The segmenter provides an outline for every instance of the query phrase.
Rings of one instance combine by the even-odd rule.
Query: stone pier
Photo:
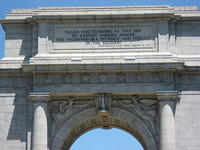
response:
[[[48,103],[49,97],[47,94],[41,93],[31,93],[30,96],[32,100],[33,106],[33,128],[32,145],[32,150],[48,150],[48,118],[47,120],[48,112]]]
[[[175,133],[176,135],[175,126],[175,120],[174,113],[176,102],[178,98],[178,93],[176,92],[159,92],[157,96],[159,100],[160,108],[160,145],[160,150],[176,150],[176,140]]]

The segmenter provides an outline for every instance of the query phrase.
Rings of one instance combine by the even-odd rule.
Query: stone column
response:
[[[176,150],[176,146],[175,129],[175,122],[174,113],[176,101],[178,97],[178,96],[177,92],[159,92],[157,95],[158,100],[159,98],[160,108],[160,150]]]
[[[32,133],[33,131],[32,142],[32,150],[48,150],[48,127],[47,114],[48,104],[49,96],[43,93],[32,93],[31,96],[31,98],[33,102],[33,108],[34,106],[33,113],[33,128]]]

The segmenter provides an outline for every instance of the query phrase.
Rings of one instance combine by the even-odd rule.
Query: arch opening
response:
[[[92,117],[82,122],[72,129],[68,137],[66,138],[62,148],[62,150],[69,150],[70,148],[77,139],[88,132],[99,128],[105,129],[109,130],[108,129],[116,128],[125,131],[130,134],[137,139],[138,142],[139,140],[143,148],[143,150],[145,149],[146,150],[146,145],[143,139],[140,135],[137,130],[135,130],[127,121],[108,115],[105,116],[98,116]]]
[[[111,149],[120,150],[125,149],[129,150],[133,149],[138,150],[144,150],[144,149],[140,142],[133,136],[127,132],[118,128],[107,129],[95,128],[97,129],[93,129],[87,132],[82,135],[71,145],[70,150],[76,150],[80,149],[85,150],[94,150]]]
[[[93,129],[100,128],[104,128],[108,129],[113,128],[118,128],[123,130],[127,132],[136,138],[140,142],[144,149],[145,150],[156,150],[158,149],[158,145],[151,131],[145,123],[132,113],[123,109],[116,108],[113,107],[111,112],[109,113],[112,115],[100,116],[96,114],[96,110],[93,108],[85,110],[73,115],[70,119],[66,120],[58,130],[53,138],[52,145],[52,150],[69,150],[72,145],[80,136],[89,131]]]

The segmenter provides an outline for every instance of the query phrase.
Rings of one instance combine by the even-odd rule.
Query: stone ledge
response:
[[[162,71],[170,71],[183,70],[184,68],[184,63],[182,62],[170,62],[158,63],[154,62],[156,63],[126,63],[120,64],[122,63],[110,64],[112,63],[104,64],[79,64],[81,63],[73,64],[53,64],[55,65],[47,64],[26,64],[22,65],[22,70],[25,72],[32,72],[51,71],[62,71],[66,72],[73,71],[77,72],[98,71],[111,71],[111,67],[112,69],[112,71],[153,71],[157,70]]]
[[[29,99],[35,101],[45,101],[43,102],[50,100],[50,97],[49,92],[30,92],[29,95]]]
[[[200,91],[183,91],[179,94],[182,95],[200,95]]]
[[[192,6],[180,7],[174,7],[166,5],[160,5],[156,6],[126,6],[104,7],[52,7],[40,7],[36,9],[16,9],[12,10],[9,14],[6,15],[6,19],[1,20],[0,23],[6,23],[6,21],[17,20],[24,20],[28,19],[33,20],[42,19],[62,19],[83,18],[81,19],[87,18],[94,19],[94,16],[100,19],[101,18],[122,18],[126,16],[129,18],[136,18],[141,17],[139,18],[157,17],[161,17],[161,18],[165,17],[169,18],[173,17],[177,19],[180,17],[184,18],[185,17],[190,17],[188,18],[196,17],[200,17],[200,13],[197,7]]]
[[[16,95],[16,93],[0,93],[0,97],[15,97]]]

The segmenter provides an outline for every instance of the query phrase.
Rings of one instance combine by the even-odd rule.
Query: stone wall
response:
[[[177,150],[189,150],[187,149],[194,150],[198,150],[200,146],[200,139],[199,141],[200,133],[200,118],[199,116],[200,112],[199,107],[200,109],[200,105],[199,98],[200,100],[200,95],[199,91],[182,91],[180,101],[177,105],[176,114],[175,116],[176,120],[176,136],[177,146]]]
[[[174,54],[175,53],[181,55],[199,55],[200,53],[198,50],[200,46],[200,28],[199,30],[200,23],[196,22],[197,23],[189,22],[179,22],[175,24],[175,30],[176,46]]]
[[[15,25],[10,24],[9,25],[5,25],[4,28],[6,34],[5,37],[5,57],[21,57],[30,58],[31,55],[32,57],[32,25],[28,24],[13,24]]]
[[[199,23],[196,23],[180,21],[176,23],[168,22],[163,23],[163,24],[157,21],[157,24],[160,25],[159,27],[162,32],[164,28],[168,30],[164,33],[158,33],[161,31],[155,31],[159,34],[156,36],[160,37],[156,43],[160,46],[157,46],[158,50],[156,51],[164,52],[162,51],[167,51],[173,53],[171,54],[180,55],[199,55],[198,47],[199,47],[200,36],[198,31],[199,29]],[[9,25],[4,25],[4,28],[6,32],[5,51],[5,57],[24,57],[28,59],[32,56],[34,56],[37,52],[37,43],[38,39],[37,38],[38,30],[37,25],[31,24],[16,24],[12,25],[8,24]],[[51,51],[54,49],[54,45],[52,42],[54,37],[51,37],[55,34],[51,32],[55,31],[54,30],[54,24],[51,23],[49,29],[48,34],[49,34],[48,49],[49,50],[44,53],[59,53],[61,52],[59,50],[55,51]],[[75,51],[66,50],[62,51],[63,54],[80,52],[82,51]],[[138,51],[137,49],[137,52],[145,52],[143,51]],[[58,21],[56,24],[60,24]],[[129,50],[130,53],[133,50]],[[45,27],[48,28],[48,26]],[[55,48],[58,49],[58,47]],[[98,52],[97,49],[96,52]]]
[[[19,72],[10,71],[9,74],[1,73],[0,78],[0,133],[1,131],[0,137],[0,141],[1,149],[7,150],[8,149],[25,150],[27,146],[27,134],[29,129],[28,124],[28,112],[27,93],[28,89],[29,91],[29,87],[27,84],[27,80],[26,76],[18,73]]]
[[[147,6],[139,7],[120,7],[76,8],[44,8],[20,10],[14,10],[0,21],[5,31],[5,57],[0,62],[0,149],[7,150],[35,150],[39,147],[43,150],[66,150],[79,135],[95,127],[121,127],[137,137],[147,150],[198,150],[200,141],[200,92],[200,54],[199,50],[200,44],[200,33],[199,24],[200,11],[193,7]],[[44,137],[38,141],[40,136]],[[100,99],[96,99],[100,94]]]

